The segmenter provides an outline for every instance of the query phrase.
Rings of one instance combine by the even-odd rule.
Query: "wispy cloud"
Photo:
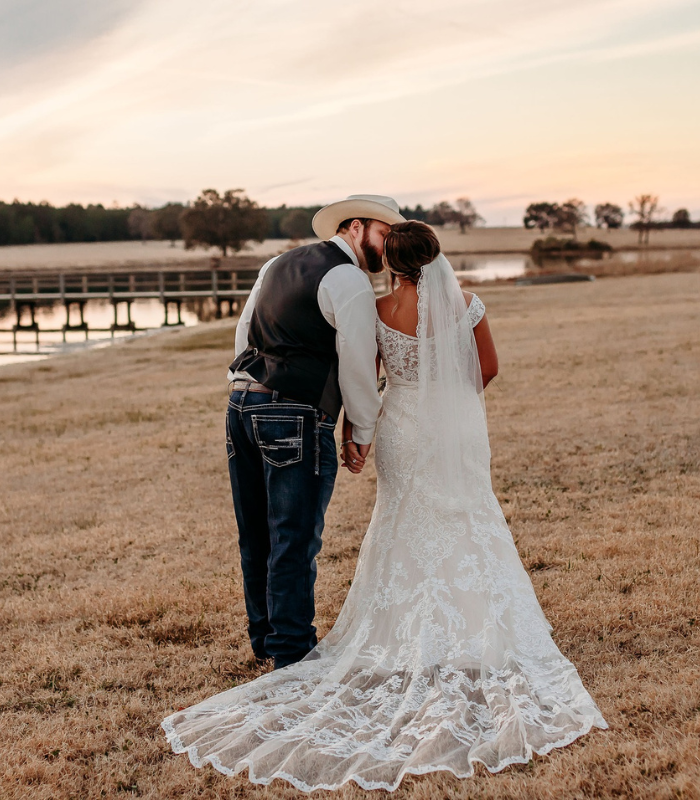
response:
[[[593,60],[603,61],[638,58],[642,56],[673,52],[697,47],[700,43],[700,27],[695,29],[672,35],[662,36],[656,39],[621,45],[612,45],[598,50],[594,49],[582,54],[582,56],[589,57]]]
[[[597,64],[690,51],[700,43],[700,19],[689,0],[435,0],[428,8],[422,0],[359,0],[330,9],[322,0],[147,0],[118,0],[106,5],[79,0],[6,0],[4,20],[19,31],[9,58],[0,59],[0,142],[7,185],[16,193],[63,191],[68,187],[114,186],[125,197],[138,186],[164,187],[197,187],[216,183],[219,175],[238,175],[234,182],[270,196],[290,191],[290,202],[319,191],[332,191],[345,167],[324,181],[297,178],[298,174],[319,176],[359,147],[363,157],[355,175],[388,174],[387,158],[404,159],[408,174],[399,191],[415,179],[445,186],[444,175],[464,162],[456,139],[439,124],[445,116],[469,130],[506,119],[492,99],[479,95],[485,81],[499,80],[513,97],[531,92],[530,75],[551,67],[554,80],[562,69],[592,69]],[[501,136],[479,154],[494,175],[505,161]],[[382,132],[373,128],[379,118],[392,127],[401,119],[401,131],[387,153]],[[44,12],[50,20],[60,6],[65,13],[52,32],[31,23]],[[424,150],[433,135],[441,159],[418,160],[410,155]],[[629,21],[664,19],[657,31],[634,31]],[[453,92],[447,106],[435,107],[435,99]],[[470,175],[481,174],[471,161],[465,168]],[[395,110],[393,121],[383,117],[388,106]],[[494,185],[494,197],[504,193]]]
[[[0,66],[17,65],[35,57],[40,57],[73,46],[81,46],[87,41],[107,34],[117,28],[136,6],[139,0],[112,0],[108,3],[96,3],[88,0],[3,0],[0,10]]]
[[[310,176],[305,178],[266,185],[260,186],[260,193],[263,194],[281,189],[286,189],[292,187],[299,187],[308,184],[312,179]]]

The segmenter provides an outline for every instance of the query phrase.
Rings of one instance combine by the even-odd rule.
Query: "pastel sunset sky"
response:
[[[668,212],[684,206],[700,218],[700,3],[696,0],[242,0],[0,0],[0,199],[155,204],[193,199],[202,188],[242,188],[262,205],[325,203],[355,192],[391,194],[403,205],[469,196],[490,225],[519,224],[528,202],[579,197],[591,206],[604,200],[623,204],[641,192],[657,193]]]

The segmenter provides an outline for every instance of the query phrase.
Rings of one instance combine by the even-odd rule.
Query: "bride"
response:
[[[167,718],[162,724],[175,753],[187,752],[195,767],[208,763],[228,775],[248,769],[249,780],[264,785],[279,777],[304,791],[337,788],[351,780],[366,789],[395,790],[405,775],[447,770],[459,777],[471,776],[478,761],[492,773],[566,745],[595,727],[608,727],[573,666],[557,649],[490,483],[490,453],[483,400],[482,364],[487,381],[495,372],[496,358],[481,300],[462,292],[431,228],[417,221],[394,225],[386,240],[384,261],[392,276],[392,294],[378,300],[377,339],[387,383],[376,440],[377,502],[360,551],[354,580],[334,628],[303,660],[222,693]],[[353,472],[363,467],[359,454],[346,444],[344,461]]]

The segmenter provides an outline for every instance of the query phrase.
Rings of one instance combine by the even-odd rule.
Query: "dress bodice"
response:
[[[417,337],[409,335],[388,326],[377,317],[377,339],[379,351],[387,378],[387,382],[392,385],[407,385],[416,384],[418,380],[418,341]],[[473,329],[484,316],[485,310],[484,303],[474,294],[468,309],[467,320]]]

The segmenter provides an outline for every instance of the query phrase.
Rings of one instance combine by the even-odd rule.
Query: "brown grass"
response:
[[[476,228],[461,234],[457,228],[447,227],[437,229],[442,248],[448,254],[453,253],[528,252],[535,240],[544,236],[537,230],[513,227],[506,228],[492,227]],[[686,248],[689,249],[700,249],[700,229],[670,229],[650,232],[649,250]],[[600,241],[607,242],[615,249],[638,249],[638,233],[628,228],[609,231],[592,227],[579,229],[578,238],[584,241],[594,238]],[[543,235],[551,235],[551,231]]]
[[[233,327],[227,320],[195,331],[174,331],[104,350],[1,369],[0,610],[0,798],[289,798],[302,796],[281,782],[267,790],[191,766],[185,757],[172,755],[158,727],[165,714],[257,675],[248,647],[223,441],[225,373],[233,341]],[[700,588],[700,512],[698,275],[677,274],[613,279],[582,285],[482,289],[500,352],[502,374],[488,391],[494,484],[561,650],[573,660],[611,726],[527,766],[462,782],[444,774],[406,780],[393,797],[426,800],[437,798],[694,798],[700,796]],[[328,631],[344,598],[373,502],[373,475],[370,468],[357,479],[342,472],[327,520],[318,586],[319,631]],[[380,796],[349,787],[334,795],[345,799]]]
[[[632,275],[643,275],[700,271],[700,252],[694,255],[692,252],[680,253],[672,251],[656,251],[645,253],[636,261],[632,262],[624,259],[623,254],[614,254],[609,257],[598,260],[586,259],[583,263],[579,262],[573,267],[573,271],[586,273],[598,277],[618,277]]]

